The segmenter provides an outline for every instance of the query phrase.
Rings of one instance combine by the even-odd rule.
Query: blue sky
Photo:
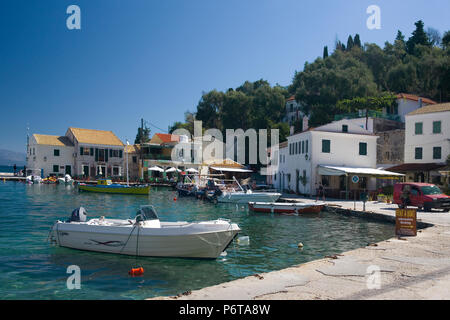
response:
[[[336,37],[346,43],[349,34],[359,33],[362,41],[383,45],[386,40],[393,41],[399,28],[408,38],[414,29],[414,22],[422,18],[427,27],[437,28],[441,33],[450,29],[450,0],[393,0],[389,1],[343,0],[316,1],[288,0],[194,0],[190,1],[156,0],[1,0],[0,6],[0,149],[25,151],[27,123],[31,133],[63,135],[69,126],[97,129],[112,130],[123,140],[134,141],[141,116],[164,130],[175,121],[182,121],[186,110],[194,111],[202,93],[212,89],[225,90],[231,87],[235,88],[247,80],[253,81],[263,78],[273,84],[289,85],[296,70],[301,71],[305,62],[322,55],[323,47],[333,48]],[[81,30],[68,30],[66,26],[67,8],[71,3],[81,7]],[[368,30],[366,8],[374,4],[381,8],[381,30]],[[152,134],[161,130],[151,127]]]

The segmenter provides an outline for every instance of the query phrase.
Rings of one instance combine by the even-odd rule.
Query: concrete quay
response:
[[[343,300],[422,300],[439,299],[450,300],[450,213],[434,212],[418,212],[418,232],[417,237],[396,237],[374,244],[369,244],[365,247],[343,253],[336,252],[335,255],[277,271],[251,276],[171,297],[158,297],[153,299],[172,300],[176,299],[189,300]],[[363,206],[362,202],[356,202],[356,211],[354,201],[327,200],[327,209],[338,214],[349,214],[371,219],[379,219],[395,222],[395,213],[396,205],[374,202],[366,202],[366,212],[362,212]],[[315,202],[315,200],[299,198],[297,199],[304,202]]]

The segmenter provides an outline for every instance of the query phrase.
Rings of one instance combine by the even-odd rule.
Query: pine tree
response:
[[[329,56],[328,52],[328,48],[326,45],[324,48],[323,55],[323,59],[325,59]]]
[[[353,41],[355,47],[356,46],[360,48],[362,47],[362,46],[359,34],[356,34]]]
[[[397,41],[401,41],[403,42],[405,41],[405,37],[400,30],[398,30],[397,35],[395,40]]]
[[[353,49],[354,43],[352,36],[350,35],[347,42],[347,51],[351,51],[352,47]]]
[[[430,42],[426,33],[424,30],[424,24],[422,20],[420,20],[415,23],[416,29],[408,40],[406,44],[407,48],[407,52],[410,54],[414,54],[416,45],[420,45],[431,46]]]

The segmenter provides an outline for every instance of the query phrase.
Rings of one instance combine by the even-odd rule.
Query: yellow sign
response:
[[[401,236],[417,236],[417,211],[414,209],[396,209],[396,235]]]

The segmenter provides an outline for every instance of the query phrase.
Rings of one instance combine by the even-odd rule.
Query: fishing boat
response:
[[[124,194],[147,195],[151,187],[147,185],[145,186],[133,186],[118,184],[113,184],[110,179],[100,179],[97,181],[97,185],[88,185],[81,182],[78,186],[79,190],[83,191],[103,193]]]
[[[320,213],[323,209],[326,204],[322,202],[318,203],[288,203],[254,202],[250,202],[248,205],[250,211],[265,213],[274,213],[294,215],[305,214],[315,214]]]
[[[240,230],[238,225],[227,220],[222,219],[200,222],[160,222],[154,206],[141,206],[133,220],[106,219],[103,217],[87,220],[87,211],[82,207],[73,211],[70,218],[67,222],[57,221],[53,226],[49,235],[50,241],[62,247],[100,252],[139,256],[160,257],[203,258],[216,259],[228,246]]]

